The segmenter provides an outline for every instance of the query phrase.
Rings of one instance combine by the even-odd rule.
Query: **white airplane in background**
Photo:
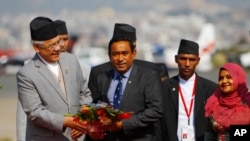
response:
[[[202,27],[198,40],[196,41],[199,45],[199,50],[200,60],[199,64],[196,69],[198,70],[196,71],[200,71],[204,72],[209,71],[213,69],[213,65],[211,61],[212,55],[214,53],[215,49],[215,29],[214,25],[210,23],[207,23]],[[178,67],[175,61],[175,55],[177,54],[178,48],[179,47],[175,47],[173,48],[166,48],[164,52],[165,59],[167,67],[170,69],[177,69]]]

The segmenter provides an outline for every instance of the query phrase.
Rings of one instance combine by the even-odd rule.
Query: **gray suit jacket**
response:
[[[16,119],[16,132],[17,138],[16,136],[17,141],[25,141],[26,129],[27,121],[27,117],[24,111],[23,110],[22,106],[19,100],[18,100],[17,104]]]
[[[121,141],[152,141],[155,135],[154,124],[161,117],[162,111],[161,101],[162,91],[161,82],[158,74],[154,71],[138,66],[134,64],[126,86],[123,95],[123,97],[121,101],[120,110],[127,112],[133,112],[133,116],[130,119],[122,121],[123,125],[123,132],[117,132],[113,134],[112,133],[108,134],[104,140],[108,141],[112,141],[118,139]],[[97,99],[105,102],[109,102],[107,96],[107,94],[112,77],[113,77],[114,69],[111,70],[98,75],[97,78],[97,85],[94,87],[96,91],[93,93],[93,97],[97,98]]]
[[[83,77],[81,68],[75,56],[71,54],[65,53],[61,53],[59,62],[64,80],[67,95],[66,99],[59,85],[51,72],[41,60],[37,55],[18,71],[17,75],[18,97],[27,116],[28,117],[27,124],[26,140],[31,141],[29,140],[42,141],[46,140],[55,141],[64,141],[70,140],[70,136],[69,132],[63,130],[64,114],[70,113],[75,114],[79,110],[81,105],[92,101],[91,94],[87,86],[87,81]]]

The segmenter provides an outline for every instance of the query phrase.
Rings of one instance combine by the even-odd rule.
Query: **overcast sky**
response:
[[[192,0],[2,0],[0,6],[0,13],[3,14],[15,14],[31,12],[51,12],[56,13],[62,11],[63,9],[68,10],[94,10],[98,9],[102,7],[110,7],[116,10],[138,10],[145,9],[145,7],[152,7],[153,4],[169,4],[180,5],[187,4],[187,3]],[[249,0],[203,0],[208,2],[232,7],[236,8],[234,7],[236,6],[250,6],[250,4]]]

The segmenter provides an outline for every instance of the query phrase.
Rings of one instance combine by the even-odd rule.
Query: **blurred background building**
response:
[[[175,69],[173,57],[179,45],[180,39],[185,38],[199,42],[201,37],[206,45],[201,51],[207,52],[207,57],[202,56],[206,62],[208,59],[212,66],[200,71],[208,72],[206,76],[212,79],[217,68],[222,64],[228,61],[236,62],[244,66],[247,71],[250,67],[249,59],[250,57],[250,38],[249,34],[250,26],[250,1],[244,0],[152,0],[145,0],[141,1],[129,0],[65,0],[56,1],[46,0],[23,0],[21,1],[10,0],[6,1],[1,1],[0,8],[0,84],[4,85],[0,92],[0,111],[2,115],[0,117],[0,141],[15,141],[15,110],[17,94],[16,89],[15,74],[24,61],[32,57],[34,52],[30,42],[29,23],[35,16],[46,16],[55,20],[60,19],[66,21],[69,33],[72,39],[77,39],[72,52],[79,57],[79,63],[84,62],[94,66],[103,62],[108,61],[107,52],[108,43],[112,35],[113,29],[115,23],[124,22],[135,26],[137,30],[137,39],[138,58],[150,61],[165,63],[169,69]],[[203,32],[204,27],[210,31]]]
[[[156,62],[161,62],[168,65],[169,56],[164,56],[164,52],[173,48],[177,48],[180,38],[186,38],[192,40],[197,40],[204,24],[211,23],[215,28],[215,47],[211,54],[211,59],[214,69],[226,61],[236,61],[248,68],[250,64],[244,63],[245,59],[240,55],[250,51],[246,44],[249,43],[250,11],[250,2],[243,0],[236,1],[232,0],[157,0],[154,1],[144,0],[143,2],[130,0],[125,1],[119,0],[105,0],[107,1],[94,0],[90,1],[78,0],[71,1],[67,0],[56,1],[42,0],[37,0],[33,1],[29,0],[17,1],[10,0],[1,2],[0,11],[0,69],[10,65],[22,65],[23,61],[33,56],[33,50],[30,43],[29,27],[28,27],[30,20],[37,16],[47,16],[53,19],[62,19],[66,21],[69,31],[72,36],[78,36],[79,39],[74,48],[79,48],[72,52],[79,55],[80,60],[84,60],[92,66],[107,61],[107,58],[99,62],[95,60],[91,62],[87,57],[96,56],[89,51],[87,55],[81,55],[81,49],[88,50],[96,50],[91,47],[104,48],[102,52],[106,53],[105,51],[112,34],[114,23],[119,22],[124,22],[135,26],[137,30],[138,42],[138,48],[141,52],[138,58]],[[1,71],[6,73],[6,69]],[[167,67],[171,68],[171,65]]]

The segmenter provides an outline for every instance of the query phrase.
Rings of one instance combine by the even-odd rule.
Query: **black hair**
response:
[[[118,39],[114,40],[110,40],[108,47],[108,51],[109,55],[111,51],[111,46],[114,42],[123,41],[128,41],[129,43],[130,48],[132,52],[133,52],[136,46],[135,41],[128,40],[124,39]]]

